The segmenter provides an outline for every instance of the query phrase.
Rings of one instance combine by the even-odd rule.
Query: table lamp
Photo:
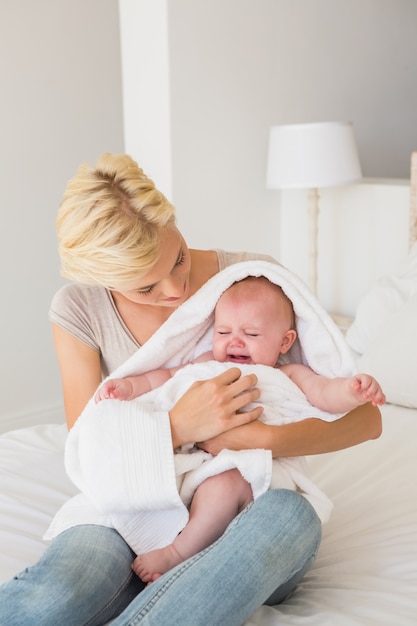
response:
[[[314,294],[317,295],[317,278],[319,194],[318,188],[336,186],[354,182],[361,178],[361,171],[352,124],[343,122],[325,122],[319,123],[296,124],[273,126],[270,131],[267,170],[267,189],[308,189],[309,241],[309,285]]]

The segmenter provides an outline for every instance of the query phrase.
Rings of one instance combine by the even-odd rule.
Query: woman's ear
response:
[[[285,334],[283,338],[280,352],[283,354],[287,353],[295,342],[297,335],[296,331],[292,329],[289,329]]]

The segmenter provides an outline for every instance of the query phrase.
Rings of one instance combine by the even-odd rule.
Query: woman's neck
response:
[[[170,316],[176,309],[176,307],[155,306],[132,302],[118,292],[112,292],[113,301],[122,320],[139,345],[143,345]],[[210,278],[216,274],[219,270],[217,253],[213,251],[190,250],[191,260],[191,267],[189,283],[189,291],[188,298],[192,295]]]

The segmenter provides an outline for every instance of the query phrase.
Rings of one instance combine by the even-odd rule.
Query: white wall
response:
[[[124,139],[126,152],[134,157],[149,176],[157,178],[158,187],[167,197],[172,198],[171,117],[170,106],[168,28],[167,0],[119,0],[122,61],[123,104],[124,117],[126,121]]]
[[[409,181],[397,180],[368,180],[361,183],[340,188],[324,189],[320,191],[318,226],[318,279],[317,290],[319,300],[329,312],[353,316],[357,305],[376,279],[384,275],[397,271],[405,261],[408,253],[409,214],[410,194]],[[309,273],[309,230],[307,190],[289,190],[281,193],[280,260],[308,283]]]
[[[145,49],[168,23],[167,45],[136,57],[135,87],[147,103],[147,133],[143,134],[134,111],[125,117],[125,133],[130,149],[137,158],[147,159],[141,147],[154,135],[159,155],[148,172],[164,190],[166,161],[171,157],[172,198],[177,208],[179,224],[191,246],[265,251],[285,261],[283,241],[296,250],[299,236],[285,215],[280,216],[280,204],[288,202],[279,191],[266,191],[265,180],[268,128],[273,124],[329,120],[348,120],[353,122],[365,177],[408,179],[410,154],[417,145],[417,41],[413,28],[417,21],[417,3],[413,0],[214,0],[157,0],[160,12],[159,23],[147,16],[154,0],[119,0],[122,12],[137,24]],[[335,279],[325,276],[322,281],[328,289],[321,295],[326,306],[351,313],[364,286],[354,292],[342,281],[335,287]],[[322,218],[320,262],[342,271],[332,253],[334,236],[326,237],[326,220]],[[160,97],[167,97],[163,85],[169,85],[169,113],[170,143],[168,149],[156,131],[167,127],[167,113],[160,117]],[[370,272],[367,283],[386,267],[378,264],[379,253],[377,249],[366,256],[363,269]],[[350,232],[350,248],[354,247],[358,231],[352,222],[340,235]],[[361,204],[365,209],[377,196],[368,186]],[[125,48],[134,51],[129,33],[121,33]],[[146,74],[151,66],[153,71],[152,88],[148,89]],[[381,220],[386,212],[378,200],[375,210]],[[159,115],[151,115],[152,102],[156,106]],[[127,96],[133,84],[125,84],[124,91]],[[298,195],[299,206],[304,208],[304,197]],[[391,233],[389,218],[385,232]],[[346,289],[347,299],[339,292]]]
[[[51,297],[60,284],[58,256],[56,252],[55,217],[66,183],[83,160],[94,161],[103,151],[123,151],[123,137],[118,10],[117,0],[2,0],[0,7],[0,156],[1,236],[0,259],[1,309],[0,353],[0,421],[3,427],[18,427],[28,414],[39,414],[39,419],[54,421],[62,417],[61,383],[47,316]]]
[[[284,260],[289,248],[296,249],[300,232],[286,216],[289,199],[264,188],[268,127],[279,123],[339,119],[353,120],[366,176],[408,178],[409,154],[416,146],[417,38],[413,35],[417,16],[416,0],[135,0],[99,0],[2,0],[0,7],[0,85],[0,178],[2,241],[0,248],[1,295],[0,370],[1,380],[0,419],[18,425],[27,412],[49,413],[51,420],[61,405],[60,379],[46,313],[53,293],[61,283],[54,226],[56,211],[66,183],[82,160],[94,161],[101,152],[123,150],[123,115],[125,119],[125,148],[134,155],[177,206],[179,223],[191,246],[262,250]],[[323,199],[321,233],[322,260],[332,254],[333,229],[327,240],[326,195]],[[122,18],[124,101],[122,108],[118,7]],[[378,253],[372,252],[365,266],[379,271]],[[355,245],[357,233],[350,224],[349,245]],[[355,301],[342,299],[336,304],[351,309]],[[374,194],[360,202],[365,211]],[[339,297],[330,279],[331,297]],[[337,287],[346,290],[343,280]]]

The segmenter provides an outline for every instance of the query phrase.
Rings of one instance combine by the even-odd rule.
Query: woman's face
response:
[[[155,264],[152,269],[126,288],[122,290],[115,290],[130,301],[142,304],[176,308],[187,299],[189,288],[189,278],[191,266],[190,252],[183,238],[176,227],[167,228],[161,243],[161,254],[159,259]]]

